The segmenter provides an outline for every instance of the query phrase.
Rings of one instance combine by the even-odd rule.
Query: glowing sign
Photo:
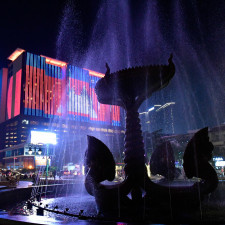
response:
[[[35,131],[31,131],[31,143],[34,144],[51,144],[55,145],[56,143],[56,134],[51,132],[45,132]]]
[[[225,165],[225,161],[216,161],[215,166],[220,167],[218,166],[224,167]]]
[[[25,88],[24,111],[24,115],[40,116],[48,118],[61,117],[70,118],[68,119],[84,122],[88,122],[99,123],[107,125],[120,126],[120,108],[117,106],[104,105],[99,103],[95,91],[95,86],[100,77],[105,75],[91,70],[84,69],[70,65],[64,62],[47,57],[37,55],[27,52],[26,55],[26,79]],[[9,106],[9,112],[11,109],[9,104]],[[64,65],[67,66],[60,67]]]
[[[223,158],[221,157],[215,157],[214,156],[213,161],[223,161]]]
[[[44,166],[48,165],[51,166],[51,162],[50,158],[49,158],[46,156],[35,156],[35,165],[38,166]],[[47,161],[48,159],[48,163]]]

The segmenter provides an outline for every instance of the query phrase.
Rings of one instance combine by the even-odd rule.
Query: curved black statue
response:
[[[208,132],[208,127],[202,129],[195,133],[195,134],[192,138],[188,143],[187,147],[186,147],[183,159],[183,167],[186,175],[189,179],[194,177],[198,177],[202,179],[202,181],[204,184],[204,188],[206,193],[213,192],[211,191],[215,190],[218,184],[218,180],[216,172],[212,166],[210,165],[208,161],[212,159],[212,152],[214,147],[212,143],[209,141]]]
[[[127,69],[110,74],[110,69],[106,63],[107,71],[105,77],[99,80],[96,85],[95,89],[99,103],[122,106],[126,112],[125,153],[125,179],[122,183],[115,185],[103,185],[100,181],[107,180],[113,180],[115,173],[115,163],[109,149],[99,140],[93,137],[88,136],[88,147],[85,156],[86,177],[85,184],[88,193],[95,197],[96,202],[99,213],[104,216],[133,217],[143,220],[147,218],[160,208],[160,211],[173,208],[178,210],[186,208],[193,208],[199,204],[203,196],[213,191],[217,185],[217,177],[215,172],[208,162],[212,148],[212,144],[208,141],[208,131],[204,130],[204,140],[198,142],[198,138],[193,138],[188,145],[184,158],[184,167],[188,177],[197,176],[203,179],[202,182],[197,182],[192,186],[172,187],[162,186],[151,181],[147,174],[145,153],[141,128],[138,109],[144,100],[150,97],[152,93],[166,87],[175,74],[175,67],[172,61],[172,54],[168,61],[169,65],[146,66]],[[200,172],[197,174],[190,169],[195,159],[194,153],[197,155],[197,162],[195,168]],[[210,171],[210,176],[207,175],[207,171]],[[206,170],[203,174],[202,170]]]

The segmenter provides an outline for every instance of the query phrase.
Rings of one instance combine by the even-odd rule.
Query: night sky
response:
[[[220,125],[225,122],[225,96],[224,92],[225,82],[225,0],[183,1],[144,1],[126,0],[122,1],[102,0],[92,0],[68,1],[64,0],[28,1],[23,0],[13,1],[0,1],[0,28],[1,32],[0,41],[0,68],[7,65],[6,58],[18,47],[34,53],[60,59],[81,67],[85,67],[105,73],[105,62],[109,63],[112,72],[121,69],[132,66],[151,64],[166,64],[170,53],[174,53],[174,62],[176,66],[176,73],[171,83],[161,92],[156,93],[142,105],[141,110],[146,110],[155,104],[164,104],[169,101],[176,102],[173,112],[175,133],[184,133],[190,130],[197,129],[207,126],[211,127]]]
[[[7,66],[6,58],[18,47],[37,54],[42,54],[51,57],[56,57],[57,50],[56,49],[56,44],[61,22],[64,12],[64,8],[67,3],[76,9],[74,13],[78,13],[82,23],[87,27],[84,31],[86,33],[90,32],[90,22],[94,20],[96,11],[98,6],[94,3],[98,3],[98,0],[86,0],[78,1],[52,0],[40,0],[36,1],[22,0],[10,0],[8,1],[0,1],[0,6],[1,10],[0,17],[0,27],[1,31],[0,44],[0,67]]]

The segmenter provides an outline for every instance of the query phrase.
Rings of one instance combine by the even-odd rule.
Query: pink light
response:
[[[14,116],[16,116],[20,114],[20,104],[21,88],[21,82],[22,70],[19,70],[16,74],[16,83],[15,98],[15,105]]]
[[[12,102],[12,93],[13,79],[13,75],[10,79],[9,84],[7,98],[7,111],[8,119],[12,118],[11,117]]]

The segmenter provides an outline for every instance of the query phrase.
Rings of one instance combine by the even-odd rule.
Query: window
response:
[[[25,149],[22,148],[18,149],[18,155],[24,155],[24,150]]]
[[[12,155],[12,151],[6,151],[6,155],[4,156],[8,157],[11,157]]]
[[[40,123],[37,121],[30,121],[30,124],[34,125],[38,125]]]

